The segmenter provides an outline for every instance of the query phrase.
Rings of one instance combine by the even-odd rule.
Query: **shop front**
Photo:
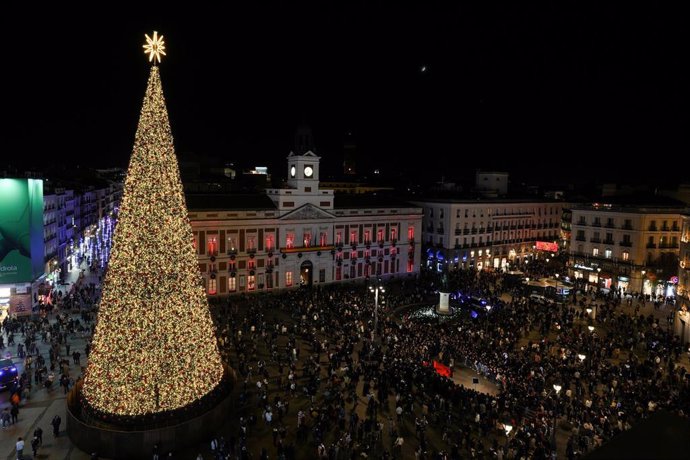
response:
[[[620,292],[628,292],[630,288],[630,278],[626,276],[618,276],[617,287]]]

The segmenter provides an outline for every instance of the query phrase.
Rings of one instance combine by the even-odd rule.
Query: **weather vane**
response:
[[[149,62],[153,62],[157,61],[159,64],[161,61],[161,55],[166,56],[164,38],[162,34],[159,38],[157,31],[153,31],[153,38],[149,37],[149,35],[145,34],[147,44],[143,45],[143,47],[145,50],[145,54],[149,54]]]

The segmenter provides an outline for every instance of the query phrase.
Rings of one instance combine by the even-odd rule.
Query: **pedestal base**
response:
[[[436,313],[442,315],[450,315],[449,298],[450,294],[445,292],[439,292],[439,303],[436,307]]]
[[[158,445],[158,452],[161,458],[169,451],[177,452],[185,448],[207,442],[212,430],[221,426],[231,414],[232,402],[232,394],[231,390],[214,405],[210,410],[195,417],[175,424],[142,430],[126,431],[126,427],[119,427],[97,422],[88,422],[80,418],[74,411],[76,400],[76,388],[68,396],[66,416],[66,430],[69,437],[76,446],[88,454],[97,453],[100,458],[110,458],[116,460],[151,459],[154,445]]]

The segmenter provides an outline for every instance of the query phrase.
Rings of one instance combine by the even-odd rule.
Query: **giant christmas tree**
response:
[[[83,387],[83,395],[89,405],[100,412],[121,416],[141,416],[180,409],[197,401],[218,386],[224,374],[208,305],[199,270],[166,108],[161,84],[159,67],[154,63],[151,69],[127,175],[107,274],[104,282],[96,329]],[[154,40],[149,39],[148,53],[159,61],[164,48],[161,38],[154,34]]]

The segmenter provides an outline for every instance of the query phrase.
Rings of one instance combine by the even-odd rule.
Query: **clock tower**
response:
[[[295,149],[287,157],[287,187],[282,189],[267,189],[267,194],[276,205],[281,216],[305,208],[300,211],[309,212],[306,208],[313,209],[314,207],[329,211],[333,210],[333,190],[319,190],[319,169],[320,157],[314,153],[311,132],[307,127],[301,127],[295,137]]]
[[[320,157],[315,154],[311,151],[307,151],[306,153],[298,154],[291,152],[287,158],[288,171],[287,172],[287,183],[290,188],[296,189],[301,193],[317,192],[319,180],[319,165]]]

